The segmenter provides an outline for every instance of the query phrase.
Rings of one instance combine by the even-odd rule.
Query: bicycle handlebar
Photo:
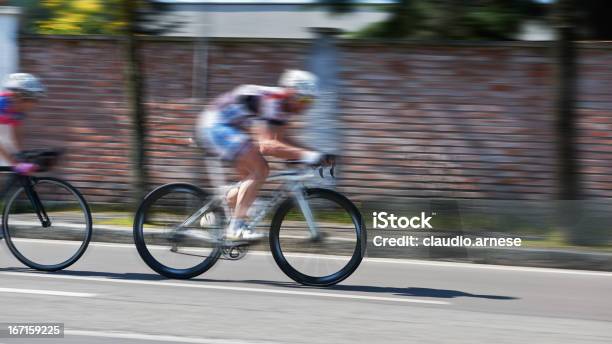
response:
[[[14,155],[18,161],[23,162],[33,163],[39,166],[39,171],[43,172],[51,169],[56,163],[60,156],[64,154],[64,150],[60,149],[34,149],[30,150],[25,150],[20,152]]]
[[[313,169],[318,169],[319,175],[321,178],[325,178],[324,172],[325,168],[329,167],[330,175],[333,178],[335,178],[335,171],[336,161],[337,157],[333,155],[326,155],[324,159],[318,164],[313,165],[309,163],[302,160],[273,161],[270,162],[283,163],[289,165],[297,165],[302,164],[312,168]]]

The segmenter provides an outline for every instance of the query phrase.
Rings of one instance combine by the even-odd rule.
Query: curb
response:
[[[420,259],[502,265],[534,267],[557,268],[603,271],[612,271],[612,254],[600,252],[585,252],[574,250],[519,248],[448,248],[400,250],[368,250],[365,255],[372,258]],[[108,226],[95,226],[92,241],[133,244],[132,230],[124,227]],[[268,249],[267,240],[262,243],[255,247]]]

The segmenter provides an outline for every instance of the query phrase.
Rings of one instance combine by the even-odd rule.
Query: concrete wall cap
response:
[[[9,6],[0,6],[0,15],[19,15],[21,14],[21,10],[19,7]]]

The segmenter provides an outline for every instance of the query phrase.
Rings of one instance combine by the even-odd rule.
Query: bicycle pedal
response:
[[[229,260],[238,260],[243,258],[247,254],[248,250],[248,245],[246,244],[242,244],[244,245],[240,245],[228,247],[223,248],[222,251],[224,257]]]
[[[181,242],[185,239],[185,235],[179,232],[173,232],[166,237],[168,242],[169,242],[173,244],[173,246],[180,242]]]

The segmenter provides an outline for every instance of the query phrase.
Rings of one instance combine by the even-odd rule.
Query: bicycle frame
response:
[[[14,184],[19,183],[23,187],[26,194],[43,228],[49,228],[52,224],[40,199],[33,187],[35,181],[35,177],[21,175],[14,173],[10,167],[0,167],[0,172],[12,172],[1,194],[4,197],[9,197],[8,193]]]
[[[303,191],[305,188],[303,182],[316,176],[315,170],[304,169],[278,173],[268,177],[266,181],[280,181],[284,182],[274,191],[274,196],[262,206],[246,225],[250,228],[255,228],[271,210],[276,208],[283,201],[289,196],[293,196],[308,224],[310,233],[312,238],[318,238],[320,234],[315,222],[309,205],[306,199]],[[207,203],[192,215],[180,225],[178,226],[177,231],[182,228],[191,226],[212,207],[222,205],[229,214],[229,207],[226,202],[225,196],[227,191],[240,186],[240,182],[231,185],[220,187],[217,193],[210,202]],[[323,175],[320,171],[318,175]]]

